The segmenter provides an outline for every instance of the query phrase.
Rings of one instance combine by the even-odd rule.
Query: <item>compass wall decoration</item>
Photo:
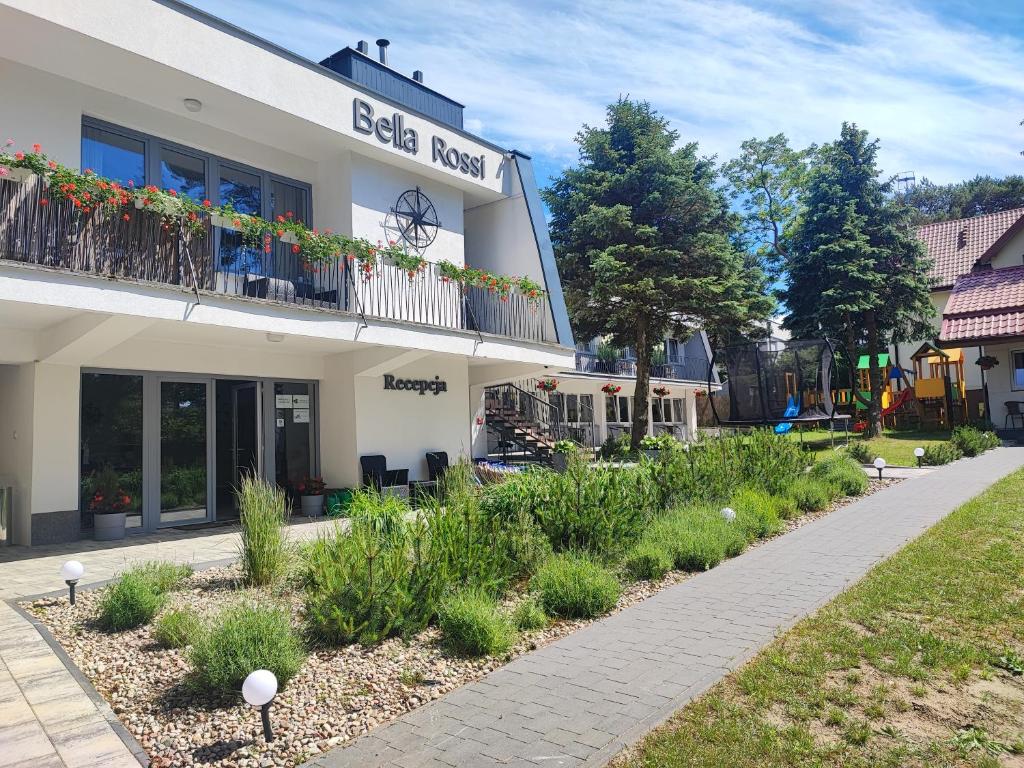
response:
[[[411,248],[421,252],[434,242],[441,225],[434,205],[418,186],[414,189],[402,192],[391,212],[395,217],[399,237]]]

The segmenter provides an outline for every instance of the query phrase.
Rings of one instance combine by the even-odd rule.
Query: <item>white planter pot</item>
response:
[[[94,515],[94,539],[98,541],[111,541],[124,539],[126,534],[126,513],[122,512],[120,513],[106,513]]]
[[[241,229],[233,224],[234,219],[219,215],[211,215],[211,221],[214,226],[238,232]]]
[[[15,167],[13,168],[8,168],[8,174],[0,177],[0,180],[2,180],[20,184],[35,176],[32,170],[28,168]]]
[[[324,495],[309,496],[303,495],[301,498],[301,510],[303,515],[309,517],[318,517],[323,514],[324,506]]]
[[[282,243],[294,244],[298,244],[299,240],[296,234],[290,231],[285,231],[281,237],[279,238]]]

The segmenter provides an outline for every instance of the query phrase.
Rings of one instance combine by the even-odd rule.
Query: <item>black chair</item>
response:
[[[427,452],[426,457],[429,481],[434,482],[441,480],[449,468],[449,458],[447,453],[443,451]]]
[[[368,455],[359,457],[363,476],[363,486],[373,487],[379,492],[385,488],[399,486],[408,487],[408,469],[400,469],[388,470],[386,464],[386,457],[382,455]]]
[[[1008,420],[1011,428],[1013,427],[1017,420],[1020,420],[1022,429],[1024,426],[1024,413],[1022,413],[1020,401],[1008,401],[1004,403],[1007,411],[1006,417],[1004,419],[1004,429],[1006,426]]]

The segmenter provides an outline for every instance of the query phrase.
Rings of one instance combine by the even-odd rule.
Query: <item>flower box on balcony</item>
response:
[[[211,217],[211,222],[213,226],[233,231],[240,231],[240,227],[235,225],[233,219],[222,215],[213,214]]]
[[[278,238],[282,243],[293,244],[298,244],[299,240],[297,236],[294,232],[288,231],[284,231],[282,235]]]
[[[8,173],[0,176],[0,180],[3,180],[19,184],[24,182],[33,177],[34,173],[31,168],[19,167],[11,167],[3,166],[7,168]]]

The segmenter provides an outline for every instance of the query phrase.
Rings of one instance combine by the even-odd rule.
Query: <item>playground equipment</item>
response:
[[[923,419],[934,420],[936,425],[950,429],[957,424],[966,423],[968,419],[963,351],[959,348],[941,349],[926,341],[911,357],[915,373],[914,393],[922,408]]]
[[[729,346],[717,351],[713,357],[709,369],[708,392],[712,391],[711,371],[718,365],[724,367],[727,377],[720,395],[709,400],[716,422],[723,426],[788,426],[779,433],[787,432],[794,425],[813,423],[842,421],[845,429],[849,416],[837,413],[833,402],[831,383],[834,370],[834,349],[827,339],[780,341],[775,339]],[[728,401],[728,413],[720,413],[716,401]]]

